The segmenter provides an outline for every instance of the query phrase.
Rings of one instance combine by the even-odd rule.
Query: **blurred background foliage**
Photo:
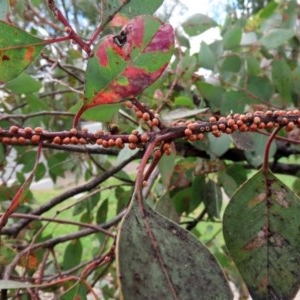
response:
[[[167,126],[177,122],[189,120],[208,120],[209,117],[271,109],[292,109],[299,106],[300,95],[299,34],[299,4],[294,0],[270,1],[256,1],[230,0],[226,5],[224,22],[201,14],[201,8],[176,28],[176,48],[168,69],[161,78],[140,96],[139,100],[158,113]],[[209,134],[204,141],[192,143],[185,140],[176,141],[173,153],[161,159],[155,178],[151,182],[147,196],[148,201],[160,212],[190,230],[216,255],[226,274],[238,289],[241,297],[248,297],[247,291],[225,249],[221,231],[222,214],[230,195],[262,164],[263,152],[267,137],[252,132],[244,141],[239,137],[235,137],[235,143],[227,134],[218,139]],[[18,212],[27,213],[47,204],[49,208],[42,215],[47,217],[101,224],[113,218],[124,209],[130,197],[140,156],[143,150],[113,173],[108,173],[134,154],[130,149],[97,149],[91,145],[85,147],[77,146],[64,147],[45,145],[35,176],[36,181]],[[80,102],[84,84],[87,58],[75,45],[66,42],[48,45],[35,62],[22,75],[0,86],[0,127],[8,128],[12,125],[35,127],[39,126],[49,131],[62,131],[71,129],[73,115]],[[80,274],[83,267],[110,249],[113,242],[101,233],[94,234],[56,245],[46,263],[45,280],[57,278],[57,264],[64,274]],[[0,258],[0,274],[19,251],[32,241],[36,243],[77,231],[80,227],[44,221],[34,221],[14,232],[9,230],[20,224],[20,219],[10,219],[6,227],[7,235],[3,236]],[[0,206],[2,212],[6,209],[16,190],[33,168],[36,149],[31,146],[16,146],[0,144]],[[11,0],[9,10],[9,20],[29,33],[44,39],[64,35],[64,29],[55,19],[43,0],[17,1]],[[123,104],[104,107],[100,106],[85,114],[82,126],[93,130],[106,127],[112,119],[118,126],[121,133],[128,133],[136,129],[141,132],[149,130],[145,122],[138,120],[133,110],[127,110]],[[56,3],[82,38],[89,38],[101,21],[103,1],[81,1],[63,0]],[[284,174],[284,181],[299,194],[299,147],[287,142],[277,142],[272,148],[270,162],[273,172]],[[104,299],[111,299],[118,296],[117,279],[114,263],[95,269],[89,276],[90,283],[96,287]],[[45,248],[30,253],[31,267],[14,270],[14,277],[31,276],[45,255]],[[167,22],[176,6],[184,6],[183,2],[173,0],[160,11],[159,16]],[[299,128],[289,133],[281,132],[282,136],[299,140]],[[118,31],[119,27],[107,26],[100,35]],[[117,223],[109,229],[115,232]],[[75,189],[86,185],[88,189]],[[203,34],[210,37],[203,41]],[[251,147],[244,146],[250,141]],[[105,180],[97,181],[102,176]]]

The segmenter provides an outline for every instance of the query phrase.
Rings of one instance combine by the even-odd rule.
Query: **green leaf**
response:
[[[177,66],[177,70],[176,70],[179,74],[180,78],[188,79],[188,81],[197,70],[197,57],[194,55],[190,55],[188,52],[180,61]]]
[[[131,196],[132,192],[130,191],[125,190],[125,189],[118,186],[115,190],[115,197],[117,200],[117,207],[116,212],[117,214],[121,212],[124,208],[125,209],[128,204],[129,200]]]
[[[105,222],[107,218],[108,208],[108,199],[105,199],[101,204],[97,212],[96,218],[96,222],[97,224],[101,224]]]
[[[195,203],[192,193],[193,192],[191,188],[189,187],[187,188],[180,188],[179,190],[173,191],[172,192],[172,200],[177,213],[180,215],[185,212],[188,214],[189,213],[196,208],[195,207],[194,205]]]
[[[208,46],[205,42],[201,42],[200,50],[198,59],[202,68],[207,68],[205,69],[213,70],[216,64],[216,57],[211,49],[209,45]]]
[[[254,103],[260,103],[260,100],[253,99],[244,92],[236,91],[228,91],[224,93],[221,106],[221,112],[223,115],[227,115],[232,112],[239,113],[244,113],[245,111],[245,106]]]
[[[155,211],[159,213],[169,219],[177,223],[179,223],[180,219],[180,217],[175,208],[174,204],[171,199],[169,193],[166,193],[156,202],[155,207]]]
[[[291,97],[293,79],[290,67],[289,67],[284,59],[279,59],[281,60],[273,60],[272,65],[272,77],[274,84],[275,87],[277,88],[280,95],[282,99],[282,102],[286,104],[292,102],[292,95]]]
[[[295,33],[293,29],[283,29],[279,28],[277,29],[273,29],[269,31],[267,35],[263,36],[260,40],[260,43],[268,49],[273,49],[278,47],[284,44],[295,35]]]
[[[180,46],[187,47],[185,48],[190,49],[190,42],[188,38],[180,32],[177,29],[175,33],[176,35],[176,40],[179,42]]]
[[[175,160],[176,156],[175,153],[172,152],[170,155],[163,155],[161,159],[159,161],[158,166],[161,176],[162,182],[163,182],[165,187],[168,187],[170,184],[171,177],[172,177],[175,165]]]
[[[283,183],[279,180],[269,171],[265,173],[261,169],[242,186],[234,195],[226,209],[223,220],[223,229],[225,241],[230,254],[235,263],[247,286],[253,299],[293,299],[299,288],[300,278],[300,254],[299,250],[300,238],[299,232],[300,224],[300,219],[297,217],[300,212],[300,199]]]
[[[257,16],[261,19],[266,19],[272,16],[276,10],[279,4],[274,2],[270,2],[258,12]]]
[[[1,245],[0,252],[0,266],[3,267],[7,266],[13,259],[16,255],[16,250],[11,246],[8,244],[4,243]]]
[[[258,101],[264,100],[269,102],[272,95],[273,95],[274,91],[274,87],[270,80],[267,76],[261,75],[263,76],[250,76],[248,79],[248,91],[257,97],[258,97]]]
[[[119,110],[122,105],[123,104],[117,103],[113,104],[104,104],[98,107],[95,107],[91,110],[86,110],[82,115],[82,117],[86,120],[101,122],[106,123],[106,122],[110,122],[113,118],[113,117]],[[78,102],[77,104],[72,107],[71,107],[69,111],[75,113],[81,108],[82,104],[82,103]]]
[[[150,15],[154,13],[162,4],[164,0],[154,0],[148,1],[132,0],[128,1],[118,0],[114,0],[106,1],[102,0],[101,3],[102,3],[103,15],[104,17],[102,21],[102,24],[108,20],[111,16],[113,14],[118,11],[116,18],[123,19],[123,21],[129,20],[133,17],[144,14],[148,14]]]
[[[174,106],[177,107],[179,106],[184,107],[190,108],[190,109],[194,108],[195,105],[193,103],[191,99],[191,97],[185,96],[177,96],[179,97],[175,97],[174,102]]]
[[[25,100],[29,107],[31,112],[38,112],[50,110],[50,108],[44,99],[41,98],[37,95],[39,94],[29,94],[26,98]]]
[[[227,172],[223,171],[218,173],[218,178],[219,182],[224,189],[227,195],[231,197],[237,189],[238,187],[237,183],[232,176]]]
[[[223,39],[223,44],[224,50],[230,50],[238,47],[240,44],[242,36],[242,31],[241,27],[238,27],[236,26],[225,32]]]
[[[223,61],[221,66],[221,70],[224,71],[230,72],[237,73],[240,71],[242,65],[242,61],[240,57],[237,55],[229,55],[231,56],[226,56]]]
[[[38,181],[44,178],[47,171],[46,167],[45,167],[44,163],[40,162],[41,163],[38,163],[35,174],[35,181]]]
[[[87,288],[85,284],[81,282],[78,282],[74,284],[73,282],[68,282],[65,284],[65,288],[66,292],[63,292],[61,296],[61,299],[66,300],[86,300],[87,298],[86,296],[88,292]]]
[[[215,86],[211,84],[204,82],[197,82],[196,85],[200,94],[209,102],[209,106],[214,110],[214,109],[219,110],[221,105],[224,90],[223,88],[219,86]]]
[[[215,182],[212,180],[208,180],[205,184],[205,188],[202,192],[203,201],[207,210],[209,217],[212,218],[217,217],[215,218],[220,218],[220,214],[222,205],[222,192],[219,185]]]
[[[3,290],[8,289],[6,290],[15,289],[21,289],[37,287],[40,285],[35,285],[28,282],[23,282],[11,280],[0,280],[0,290]]]
[[[219,157],[223,155],[229,148],[231,143],[231,140],[228,134],[222,134],[220,137],[216,138],[213,134],[209,133],[207,136],[209,141],[209,150],[213,155],[214,156]]]
[[[210,18],[206,15],[198,13],[197,13],[187,19],[182,25],[183,28],[186,33],[190,36],[195,36],[200,34],[213,27],[214,27],[218,26],[217,22]]]
[[[64,256],[62,265],[64,270],[68,270],[79,265],[81,261],[83,248],[80,240],[78,239],[70,242],[67,246],[64,253]]]
[[[205,193],[205,184],[206,186],[205,178],[203,174],[199,174],[201,175],[196,175],[191,184],[191,198],[188,204],[189,204],[189,207],[188,212],[191,212],[195,210],[203,201],[203,197]]]
[[[253,141],[254,142],[253,149],[250,151],[245,151],[245,155],[247,160],[252,166],[257,167],[261,166],[263,162],[264,158],[263,156],[268,137],[260,134],[254,134],[252,135]],[[269,155],[271,157],[275,154],[276,150],[276,143],[273,141],[271,144]]]
[[[175,223],[165,218],[151,209],[148,205],[144,204],[144,214],[141,213],[137,199],[134,199],[123,220],[117,238],[117,266],[119,277],[122,299],[175,299],[199,299],[200,294],[202,299],[232,299],[231,292],[226,279],[219,265],[213,255],[193,236],[187,231],[183,229]],[[148,234],[150,229],[153,235]]]
[[[14,78],[24,71],[33,61],[39,54],[43,48],[45,43],[44,41],[33,36],[14,26],[10,24],[0,20],[0,82],[6,82]]]
[[[30,94],[36,92],[38,92],[42,86],[42,84],[38,81],[32,77],[25,73],[22,73],[15,78],[6,83],[6,88],[18,94]]]

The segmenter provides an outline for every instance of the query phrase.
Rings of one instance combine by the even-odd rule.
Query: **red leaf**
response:
[[[170,24],[165,24],[155,17],[151,16],[138,16],[131,20],[128,24],[124,26],[119,35],[115,36],[109,35],[103,38],[96,47],[94,57],[89,60],[87,68],[86,79],[84,104],[75,116],[74,123],[75,128],[81,115],[87,109],[102,104],[116,103],[126,99],[135,97],[160,77],[167,66],[173,51],[174,39],[174,34],[173,29]]]

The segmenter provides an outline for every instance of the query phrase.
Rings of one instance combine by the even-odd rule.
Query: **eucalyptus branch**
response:
[[[95,178],[88,182],[80,186],[73,188],[62,193],[56,197],[52,198],[51,200],[35,209],[30,212],[31,215],[40,215],[54,207],[60,203],[80,193],[86,192],[91,190],[101,183],[103,182],[125,167],[127,164],[135,159],[137,155],[134,155],[129,158],[110,170],[100,176]],[[12,235],[16,236],[21,230],[29,224],[32,220],[26,219],[28,220],[22,220],[16,224],[8,228],[3,228],[0,233],[2,235]]]
[[[100,226],[99,225],[91,224],[69,220],[60,219],[55,217],[53,218],[34,215],[26,213],[27,214],[18,213],[14,213],[9,216],[9,218],[11,218],[26,219],[34,221],[45,221],[53,223],[64,224],[82,227],[85,228],[89,228],[95,231],[103,232],[103,233],[112,237],[115,237],[112,233],[105,230]],[[5,214],[4,213],[0,213],[0,217],[1,217]]]
[[[245,132],[251,131],[256,132],[259,130],[268,130],[277,127],[284,127],[286,131],[290,131],[299,125],[300,114],[299,110],[287,111],[271,111],[242,114],[236,114],[218,118],[211,117],[209,121],[195,121],[179,122],[164,128],[159,131],[152,131],[140,134],[137,132],[134,134],[114,134],[107,132],[99,131],[95,133],[90,133],[85,130],[79,131],[74,128],[69,131],[57,132],[49,132],[44,130],[39,127],[34,129],[27,127],[23,129],[12,125],[10,129],[0,129],[0,142],[7,144],[21,144],[27,141],[30,141],[35,144],[41,140],[56,144],[96,144],[101,145],[105,148],[116,146],[122,148],[124,143],[135,144],[135,145],[144,144],[152,140],[159,142],[170,142],[180,138],[185,138],[192,142],[198,140],[202,140],[205,133],[211,132],[215,137],[219,137],[223,134],[231,134],[236,131]],[[299,141],[294,140],[293,143],[299,143]]]
[[[42,248],[52,248],[61,243],[63,243],[71,240],[75,240],[84,237],[93,233],[98,232],[98,230],[88,228],[79,231],[54,238],[38,243],[29,246],[24,249],[18,253],[10,263],[6,267],[3,275],[3,279],[9,279],[12,272],[15,267],[18,263],[22,256],[23,257],[29,251]],[[124,215],[125,211],[123,211],[120,213],[115,217],[111,220],[103,224],[99,225],[102,229],[107,229],[113,226],[119,222],[122,218]]]

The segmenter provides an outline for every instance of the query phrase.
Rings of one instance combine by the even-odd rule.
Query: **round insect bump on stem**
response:
[[[2,140],[3,143],[7,145],[11,144],[11,138],[6,137],[5,136]]]
[[[96,144],[98,145],[102,145],[103,139],[100,139],[100,138],[96,140]]]
[[[131,109],[132,109],[133,105],[131,101],[129,101],[129,100],[125,102],[125,104],[126,108]]]
[[[231,119],[227,120],[227,126],[229,127],[233,127],[235,124],[235,120],[234,119]]]
[[[189,136],[188,139],[190,142],[193,142],[197,140],[197,135],[195,134],[193,134]]]
[[[33,132],[31,127],[25,127],[24,130],[25,134],[32,134],[32,132]]]
[[[212,123],[216,122],[217,121],[216,117],[212,116],[209,118],[209,122]]]
[[[71,145],[72,144],[77,145],[79,142],[77,137],[73,136],[70,138]]]
[[[130,143],[137,143],[138,141],[138,137],[134,134],[130,134],[128,137],[129,144]]]
[[[288,132],[293,130],[295,125],[294,122],[290,122],[285,126],[285,130]]]
[[[115,140],[113,139],[109,139],[108,142],[109,147],[114,147],[116,144]]]
[[[187,130],[186,128],[184,132],[185,136],[187,136],[188,137],[192,135],[193,134],[192,130],[191,130],[187,128]]]
[[[251,131],[256,131],[257,129],[257,124],[254,124],[254,123],[250,125],[249,128]]]
[[[123,148],[124,144],[123,145],[123,141],[119,136],[115,141],[116,146],[121,149]]]
[[[71,140],[69,137],[65,137],[62,142],[64,144],[70,144]]]
[[[152,121],[152,128],[154,126],[158,126],[159,124],[159,119],[157,118],[153,118]]]
[[[10,133],[17,133],[19,129],[20,128],[14,125],[10,127],[9,130]]]
[[[78,140],[80,144],[84,145],[88,143],[87,142],[85,138],[81,137],[82,138],[78,138],[80,139]]]
[[[193,122],[191,124],[190,122],[187,126],[188,129],[192,131],[193,131],[197,128],[196,127],[197,124]]]
[[[261,122],[261,118],[257,116],[255,116],[253,120],[253,124],[257,124],[256,125],[260,123]]]
[[[216,137],[218,138],[219,137],[222,135],[221,131],[217,130],[213,131],[212,130],[212,134]]]
[[[64,28],[64,31],[68,34],[70,34],[72,31],[71,27],[67,26]]]
[[[55,144],[59,144],[57,145],[61,144],[61,138],[59,136],[55,136],[57,137],[54,137],[53,142]]]
[[[150,120],[150,116],[148,112],[144,112],[142,116],[142,119],[145,121],[149,121]]]
[[[223,133],[226,129],[226,125],[223,123],[222,123],[218,125],[218,129],[222,131]]]
[[[155,159],[160,159],[162,155],[162,153],[160,149],[155,149],[154,151],[154,155],[153,155]]]
[[[18,139],[18,143],[22,145],[26,144],[26,139],[23,137],[19,137]]]
[[[143,112],[139,110],[137,110],[135,114],[136,114],[137,118],[142,118],[143,116]]]
[[[149,138],[148,134],[147,133],[143,133],[140,138],[142,140],[140,141],[144,143],[148,142]]]
[[[128,144],[129,149],[134,150],[137,148],[137,144],[135,143],[129,143],[129,146]]]
[[[204,138],[204,134],[200,133],[198,134],[197,135],[197,140],[203,140]]]
[[[41,135],[36,135],[36,134],[31,137],[31,142],[34,143],[39,143],[41,137],[39,136]]]
[[[39,134],[43,133],[43,128],[41,127],[35,127],[34,130],[35,134]]]
[[[70,130],[70,134],[75,135],[78,133],[78,132],[76,128],[73,128]]]
[[[102,143],[102,147],[105,148],[109,148],[109,144],[107,140],[103,140]]]

